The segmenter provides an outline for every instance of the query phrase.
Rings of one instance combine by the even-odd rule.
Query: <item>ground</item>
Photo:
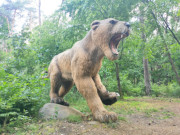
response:
[[[26,135],[31,134],[54,135],[180,135],[180,99],[160,98],[150,98],[145,97],[143,98],[128,98],[124,100],[119,101],[113,105],[105,107],[110,111],[115,111],[119,116],[119,120],[115,123],[100,123],[92,120],[91,116],[86,120],[81,120],[77,118],[73,118],[66,120],[61,121],[57,120],[45,121],[39,121],[35,123],[28,123],[22,128],[15,128],[14,134],[24,134]],[[81,105],[83,106],[78,106],[74,105],[75,108],[79,108],[82,107],[81,111],[87,109],[86,104]]]

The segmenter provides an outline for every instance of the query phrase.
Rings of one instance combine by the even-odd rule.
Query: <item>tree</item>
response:
[[[144,52],[143,62],[144,70],[144,81],[146,90],[145,91],[146,95],[148,95],[149,96],[151,92],[151,89],[150,76],[149,72],[148,59],[145,53],[145,51]],[[143,45],[144,47],[146,43],[145,27],[144,24],[144,14],[142,12],[144,11],[140,11],[141,13],[139,14],[141,14],[140,18],[140,22],[142,26],[141,33],[142,40],[142,44],[145,44]],[[145,47],[144,48],[143,50],[145,50]]]
[[[39,18],[38,16],[39,20],[39,25],[41,25],[41,0],[39,0],[38,8],[39,14]]]
[[[180,86],[180,76],[179,76],[176,68],[172,58],[171,55],[170,50],[169,52],[168,46],[165,39],[162,28],[163,28],[164,28],[165,32],[165,34],[167,34],[167,30],[169,30],[171,32],[172,36],[177,42],[179,45],[180,43],[173,31],[170,27],[167,21],[167,19],[165,20],[163,16],[164,13],[166,13],[166,17],[168,17],[169,14],[168,11],[160,10],[160,13],[156,11],[157,9],[156,5],[155,3],[151,1],[151,3],[147,3],[150,5],[154,7],[153,9],[152,7],[149,9],[152,16],[155,22],[159,33],[162,40],[163,40],[164,46],[166,50],[168,55],[169,61],[171,64],[173,72],[174,71],[176,78],[176,79]],[[173,6],[169,6],[172,8],[176,3],[173,3],[173,1],[169,2],[168,0],[164,2],[168,2],[165,4],[170,4]],[[163,27],[161,27],[160,23],[159,23],[160,21],[164,22],[165,26]],[[158,20],[159,17],[162,20]],[[176,2],[175,0],[174,2]],[[170,8],[169,9],[170,11]]]
[[[6,4],[3,4],[0,8],[0,16],[6,20],[6,24],[8,29],[8,35],[11,36],[12,36],[12,35],[14,31],[15,24],[15,20],[18,14],[18,16],[21,16],[22,11],[26,10],[31,11],[29,10],[33,10],[33,8],[27,6],[31,3],[30,2],[29,0],[24,0],[22,1],[18,0],[14,1],[10,0],[6,0]],[[4,21],[3,23],[5,23]]]
[[[119,66],[118,62],[115,62],[116,72],[116,77],[117,81],[118,89],[120,96],[121,99],[123,99],[123,93],[121,85],[120,77],[119,74],[120,74],[119,70]],[[123,52],[123,40],[121,46],[122,44],[122,47],[118,61],[119,60],[121,60]]]

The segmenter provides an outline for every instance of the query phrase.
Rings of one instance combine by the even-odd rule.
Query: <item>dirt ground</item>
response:
[[[146,99],[133,99],[133,101],[143,102],[152,104],[153,105],[159,109],[157,110],[155,109],[151,111],[143,112],[140,111],[134,112],[130,114],[120,116],[125,119],[121,119],[117,121],[119,122],[106,124],[105,123],[101,123],[94,121],[84,121],[77,123],[73,123],[65,121],[57,121],[56,123],[47,125],[46,126],[42,126],[39,131],[38,134],[44,134],[65,135],[180,135],[180,101],[176,102],[171,100],[171,99],[166,100]]]

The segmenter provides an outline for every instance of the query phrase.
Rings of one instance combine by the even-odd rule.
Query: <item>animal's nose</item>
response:
[[[130,23],[129,22],[125,22],[125,24],[129,29],[130,27]]]

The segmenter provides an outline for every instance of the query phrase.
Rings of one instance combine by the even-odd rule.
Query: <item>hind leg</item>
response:
[[[61,99],[61,103],[59,103],[59,104],[67,106],[69,106],[69,104],[63,100],[63,97],[67,94],[74,84],[74,82],[72,81],[66,81],[64,82],[63,82],[61,86],[58,94]]]
[[[54,103],[55,103],[59,104],[61,101],[61,100],[58,95],[59,90],[62,83],[61,78],[61,76],[59,72],[52,74],[50,76],[51,89],[50,92],[50,97],[51,101],[49,102]]]
[[[62,98],[67,94],[74,84],[74,82],[72,81],[67,81],[63,82],[60,89],[58,95],[59,93],[59,97],[63,97]]]
[[[60,72],[56,72],[58,73],[51,74],[50,77],[51,86],[50,95],[51,101],[49,102],[59,104],[67,106],[68,106],[70,105],[66,102],[65,102],[63,98],[68,91],[70,90],[73,85],[73,82],[71,81],[61,81],[63,80],[61,76]]]

